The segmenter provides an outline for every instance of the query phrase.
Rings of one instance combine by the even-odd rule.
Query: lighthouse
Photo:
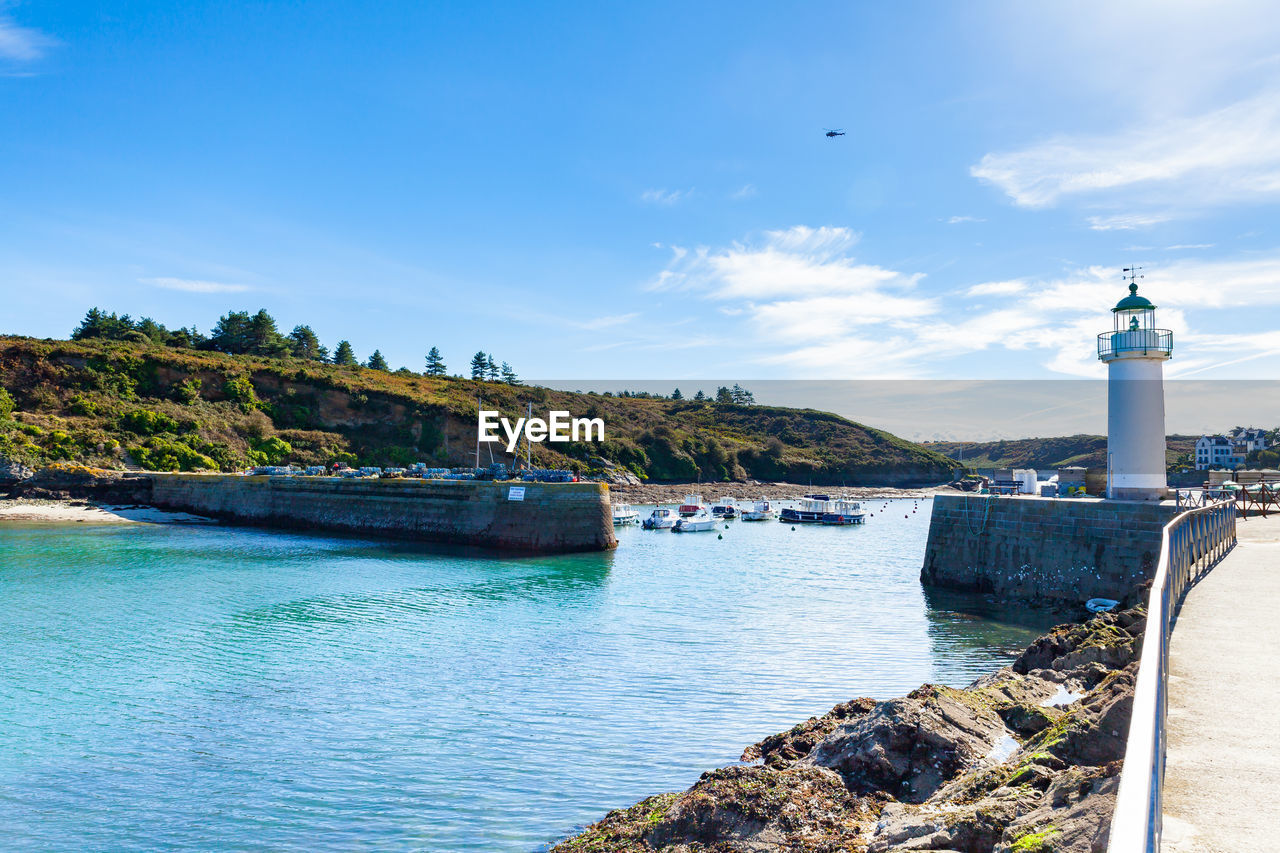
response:
[[[1138,293],[1138,268],[1125,268],[1125,277],[1129,284],[1129,295],[1119,301],[1113,309],[1113,330],[1098,335],[1098,356],[1108,367],[1107,498],[1129,500],[1160,500],[1167,494],[1165,424],[1162,364],[1172,356],[1173,331],[1155,328],[1155,305]]]

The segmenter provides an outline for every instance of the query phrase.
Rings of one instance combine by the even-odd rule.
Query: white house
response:
[[[1270,445],[1264,430],[1252,428],[1244,428],[1232,431],[1229,435],[1206,435],[1199,438],[1195,446],[1195,466],[1198,471],[1216,467],[1228,469],[1234,469],[1245,464],[1246,457],[1251,451],[1267,449]]]

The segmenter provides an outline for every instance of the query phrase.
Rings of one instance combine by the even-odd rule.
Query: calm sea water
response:
[[[1019,624],[961,601],[927,599],[918,582],[930,503],[895,500],[863,527],[838,529],[735,522],[718,535],[622,530],[616,553],[515,559],[360,540],[193,526],[0,526],[0,848],[7,850],[535,851],[604,813],[653,793],[687,787],[704,771],[736,760],[744,746],[854,696],[893,697],[930,680],[959,686],[1007,661],[1045,626],[1042,620]]]

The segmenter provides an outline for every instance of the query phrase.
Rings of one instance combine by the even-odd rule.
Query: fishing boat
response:
[[[776,517],[776,511],[769,500],[762,496],[760,499],[756,500],[750,510],[744,509],[741,513],[741,519],[744,521],[762,521],[771,520]]]
[[[640,519],[639,514],[630,504],[619,504],[612,507],[612,521],[615,526],[639,523]]]
[[[679,515],[683,518],[691,517],[701,513],[707,512],[707,508],[700,494],[690,494],[685,496],[684,500],[678,509]]]
[[[715,530],[716,519],[704,510],[692,517],[683,517],[676,521],[672,528],[672,532],[678,533],[697,532],[709,532]]]
[[[821,523],[825,515],[830,512],[833,502],[829,496],[824,494],[813,494],[803,496],[798,502],[798,508],[786,507],[780,512],[779,521],[793,523]]]
[[[725,496],[719,499],[711,508],[711,512],[714,517],[726,519],[733,519],[738,517],[739,511],[733,498]]]
[[[865,522],[867,515],[859,501],[854,501],[845,498],[841,498],[831,502],[830,510],[822,517],[822,523],[826,525],[845,525],[860,524]]]
[[[677,515],[675,511],[671,509],[663,507],[656,507],[649,516],[644,519],[642,523],[642,528],[646,530],[665,529],[669,529],[673,527],[677,521]]]

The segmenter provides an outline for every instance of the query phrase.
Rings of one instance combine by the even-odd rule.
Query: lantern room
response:
[[[1138,294],[1138,285],[1134,282],[1129,284],[1129,295],[1119,301],[1113,309],[1113,332],[1098,335],[1098,354],[1101,361],[1108,362],[1115,358],[1132,357],[1166,359],[1171,357],[1173,342],[1171,330],[1157,328],[1155,324],[1155,305],[1146,298]]]

